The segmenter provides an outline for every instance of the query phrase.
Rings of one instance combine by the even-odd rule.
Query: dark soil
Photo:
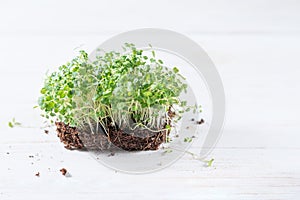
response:
[[[111,145],[106,135],[103,133],[102,132],[93,134],[88,130],[78,130],[79,134],[78,134],[81,141],[85,149],[90,150],[90,151],[93,150],[93,151],[98,150],[103,150],[110,149]]]
[[[202,124],[205,122],[204,119],[200,119],[202,120],[197,121],[197,124],[201,125]]]
[[[65,176],[67,174],[67,170],[65,168],[61,168],[63,169],[60,169],[60,172],[63,173],[61,174]]]
[[[84,146],[80,138],[79,139],[79,134],[76,128],[75,127],[71,127],[67,125],[62,122],[56,122],[55,124],[57,128],[57,135],[60,139],[61,142],[65,144],[65,148],[70,149],[68,150],[78,149],[82,149]]]
[[[120,148],[129,151],[138,151],[153,150],[157,150],[162,143],[166,142],[167,135],[170,133],[167,131],[153,132],[149,130],[145,129],[141,130],[133,130],[135,131],[127,130],[122,130],[110,129],[109,133],[110,137],[109,139],[111,143]]]
[[[161,144],[165,142],[166,138],[169,133],[168,131],[153,132],[146,129],[140,130],[128,131],[130,130],[118,130],[112,127],[109,128],[109,138],[103,133],[92,134],[88,131],[84,130],[79,130],[75,127],[71,127],[61,122],[56,122],[57,132],[59,138],[61,142],[65,144],[65,148],[72,150],[76,149],[83,150],[109,150],[116,149],[116,147],[129,151],[155,150],[157,150]]]

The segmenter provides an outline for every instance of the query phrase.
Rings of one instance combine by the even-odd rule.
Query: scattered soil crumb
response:
[[[192,117],[191,121],[195,121],[194,117],[193,119]]]
[[[189,126],[187,126],[186,129],[189,129]]]
[[[176,134],[175,137],[178,138],[179,136],[179,134]]]
[[[194,135],[190,138],[196,138]]]
[[[11,154],[8,152],[6,152],[6,154]]]
[[[37,172],[35,175],[35,176],[40,177],[40,172]]]
[[[63,173],[61,174],[65,176],[67,174],[67,170],[65,168],[61,168],[63,169],[60,169],[60,172]]]
[[[116,155],[114,154],[116,153],[112,152],[107,156],[110,157]]]
[[[199,125],[204,123],[205,122],[204,119],[200,119],[202,120],[197,121],[197,125],[198,123]]]
[[[34,156],[33,155],[29,155],[29,158],[34,158]]]
[[[44,133],[47,134],[49,133],[49,130],[44,130]]]

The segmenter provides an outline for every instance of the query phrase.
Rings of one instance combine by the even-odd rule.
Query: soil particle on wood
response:
[[[35,176],[40,177],[40,172],[37,172],[35,175]]]
[[[60,169],[60,171],[64,177],[67,173],[67,170],[65,168],[61,168],[63,169]]]
[[[47,134],[49,133],[49,130],[44,130],[44,133]]]
[[[200,119],[202,120],[197,121],[197,124],[201,125],[202,124],[205,122],[204,119]]]
[[[114,156],[116,154],[114,152],[110,152],[112,153],[108,154],[108,157]]]

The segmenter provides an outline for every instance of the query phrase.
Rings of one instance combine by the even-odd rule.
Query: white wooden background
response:
[[[0,137],[0,200],[37,199],[219,199],[300,199],[300,59],[300,1],[284,0],[229,0],[225,1],[159,0],[143,1],[139,0],[119,1],[114,0],[98,1],[57,0],[41,1],[36,0],[18,1],[0,0]],[[48,136],[38,129],[9,129],[6,124],[13,116],[25,124],[36,126],[41,122],[37,112],[31,109],[35,104],[45,71],[66,61],[77,53],[73,49],[80,45],[89,52],[106,39],[123,31],[145,27],[167,28],[183,33],[199,43],[208,53],[215,63],[223,79],[227,97],[227,117],[223,135],[216,148],[210,156],[216,159],[212,167],[207,168],[187,155],[167,169],[154,173],[142,175],[128,175],[108,169],[97,162],[86,153],[66,151],[58,141],[53,131]],[[58,170],[63,167],[67,168],[73,177],[67,178],[62,176]],[[33,176],[37,172],[41,172],[40,178]],[[192,150],[197,152],[197,146],[193,146]]]

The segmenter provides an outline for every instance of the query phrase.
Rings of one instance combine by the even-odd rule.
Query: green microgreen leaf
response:
[[[153,51],[151,52],[153,57],[155,57],[155,51]]]
[[[207,167],[211,167],[214,161],[213,157],[212,159],[211,159],[207,161],[206,160],[207,166]]]
[[[169,124],[164,127],[168,130],[171,130],[171,126]]]
[[[178,73],[179,71],[180,70],[176,67],[173,68],[174,73]]]
[[[8,126],[11,128],[15,127],[14,126],[12,122],[8,122]]]
[[[192,142],[193,139],[189,137],[185,137],[187,138],[184,138],[184,142],[188,142],[188,143]]]
[[[164,153],[169,153],[173,152],[173,150],[168,148],[168,149],[165,150]]]

